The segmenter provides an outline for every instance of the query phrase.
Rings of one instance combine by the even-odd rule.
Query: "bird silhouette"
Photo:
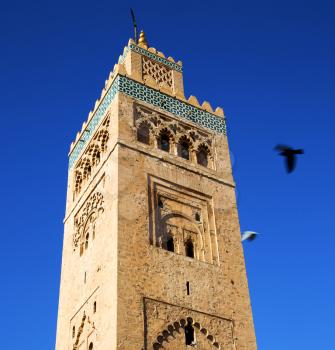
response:
[[[252,231],[246,231],[244,232],[243,232],[241,237],[241,241],[247,240],[249,241],[253,241],[259,233]]]
[[[286,158],[286,163],[285,161],[287,172],[289,173],[293,172],[294,168],[295,170],[296,162],[296,155],[299,154],[304,154],[304,150],[302,149],[294,149],[291,147],[284,145],[282,145],[280,144],[275,147],[275,150],[281,152],[278,154]]]

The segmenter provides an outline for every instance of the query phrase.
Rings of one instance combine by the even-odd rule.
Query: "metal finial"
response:
[[[137,45],[137,27],[134,11],[133,12],[132,8],[130,8],[130,12],[131,12],[132,19],[134,30],[134,40]]]
[[[141,30],[138,42],[138,44],[142,44],[146,46],[149,46],[145,36],[145,34],[143,30]]]

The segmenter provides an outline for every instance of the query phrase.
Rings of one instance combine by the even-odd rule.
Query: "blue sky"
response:
[[[2,3],[0,18],[0,84],[2,145],[1,150],[1,262],[0,266],[2,313],[0,325],[3,349],[54,349],[56,325],[67,173],[67,155],[70,144],[99,96],[105,80],[132,33],[129,6],[134,7],[140,28],[145,28],[149,44],[183,62],[186,95],[194,94],[200,101],[207,100],[214,106],[223,106],[227,117],[230,147],[233,154],[241,227],[263,233],[257,241],[244,244],[255,326],[259,349],[317,349],[330,350],[335,348],[332,339],[335,307],[334,294],[334,182],[335,80],[335,5],[330,1],[287,1],[178,1],[160,2],[98,1],[14,1]],[[289,176],[285,172],[282,159],[272,150],[278,142],[305,149],[306,154],[300,157],[296,171]]]

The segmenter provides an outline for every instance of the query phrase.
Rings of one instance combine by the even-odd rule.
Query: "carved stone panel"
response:
[[[89,342],[94,342],[97,338],[97,326],[95,322],[95,312],[98,298],[99,286],[84,303],[80,307],[73,316],[70,321],[70,344],[72,344],[71,350],[89,350]]]
[[[95,238],[96,232],[96,225],[98,217],[104,212],[104,199],[103,195],[99,190],[95,190],[88,198],[80,209],[75,216],[74,220],[74,224],[75,228],[73,238],[73,246],[75,251],[79,246],[80,252],[81,256],[86,248],[87,249],[89,243],[88,240]]]
[[[235,350],[234,343],[234,324],[232,319],[209,314],[156,300],[145,298],[143,300],[144,304],[145,334],[145,350],[157,350],[161,349],[174,350],[190,349],[199,350]],[[185,330],[189,326],[193,331],[193,338],[191,344],[187,346]]]
[[[167,135],[171,144],[169,153],[185,158],[182,154],[182,146],[187,144],[187,158],[190,162],[200,164],[211,169],[215,169],[214,154],[213,135],[207,131],[201,130],[193,125],[185,123],[178,119],[154,111],[140,105],[136,104],[135,109],[135,127],[137,135],[137,140],[147,144],[154,148],[159,148],[159,140],[162,134]],[[200,161],[200,158],[206,156],[206,161]]]
[[[150,213],[149,224],[149,237],[151,244],[161,248],[166,249],[178,254],[190,256],[201,261],[218,265],[219,261],[215,221],[212,201],[211,197],[202,193],[177,185],[165,180],[149,175],[148,177],[149,209]],[[190,254],[188,245],[192,245],[193,253],[193,257]]]

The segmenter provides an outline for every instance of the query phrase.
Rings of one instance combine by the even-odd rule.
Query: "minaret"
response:
[[[201,106],[195,96],[184,98],[183,64],[149,46],[142,31],[138,44],[130,40],[106,82],[100,98],[87,117],[70,148],[66,212],[64,222],[64,241],[57,331],[56,350],[177,350],[194,348],[201,350],[257,350],[240,233],[234,183],[229,155],[224,113],[221,108],[213,109],[206,100]]]

